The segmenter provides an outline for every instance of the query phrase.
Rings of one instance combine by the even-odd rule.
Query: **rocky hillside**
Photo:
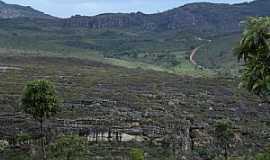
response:
[[[160,72],[146,71],[139,69],[127,69],[93,61],[70,58],[24,57],[0,57],[0,74],[0,137],[10,141],[20,133],[29,134],[33,137],[38,137],[39,133],[38,124],[33,121],[29,115],[22,114],[19,105],[20,96],[27,81],[35,79],[49,79],[55,83],[59,97],[63,103],[61,112],[56,119],[48,121],[46,125],[49,136],[65,133],[77,133],[88,138],[92,145],[90,152],[93,160],[112,160],[127,159],[127,151],[132,147],[139,147],[145,150],[148,160],[177,160],[181,159],[194,160],[210,160],[220,150],[214,136],[214,126],[219,119],[230,119],[234,125],[234,139],[231,145],[230,156],[237,156],[249,154],[262,149],[269,145],[270,137],[270,105],[260,103],[259,99],[237,88],[238,84],[235,80],[219,78],[195,78],[164,73]],[[26,148],[25,152],[30,153]],[[3,158],[9,160],[13,158]]]
[[[251,16],[263,16],[270,15],[270,9],[269,11],[270,3],[268,0],[256,0],[249,3],[236,4],[232,5],[228,4],[202,3],[195,3],[186,5],[167,11],[161,13],[153,14],[144,14],[140,12],[136,13],[124,14],[104,14],[92,17],[82,16],[77,15],[65,20],[65,26],[75,26],[93,28],[97,29],[106,28],[129,28],[148,30],[152,31],[183,30],[187,30],[196,31],[201,33],[206,31],[211,32],[232,32],[239,31],[239,26],[241,21],[245,20],[246,17]]]
[[[4,3],[3,1],[0,1],[0,18],[6,18],[4,19],[11,18],[34,18],[49,19],[53,19],[53,17],[49,15],[45,14],[42,12],[36,10],[28,6],[23,6],[11,4]]]

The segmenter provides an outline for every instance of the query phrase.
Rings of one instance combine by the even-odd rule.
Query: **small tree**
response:
[[[43,124],[46,119],[51,117],[55,115],[56,114],[58,110],[58,106],[55,88],[54,87],[51,82],[44,80],[34,80],[36,81],[29,82],[25,88],[23,93],[22,100],[22,107],[25,113],[32,115],[34,119],[38,121],[40,124],[40,130],[42,138],[42,142],[41,146],[42,146],[43,159],[46,159],[45,141],[44,139],[43,128]]]
[[[231,122],[230,122],[226,120],[221,120],[223,121],[218,121],[215,126],[215,135],[218,145],[218,146],[222,148],[224,153],[223,155],[226,160],[228,159],[229,155],[230,144],[232,141],[234,137],[233,130],[232,131],[232,126]]]
[[[131,159],[132,160],[144,160],[144,151],[140,149],[136,148],[132,148],[134,149],[131,149],[130,153]]]
[[[51,144],[49,147],[49,155],[50,159],[55,160],[77,160],[88,159],[87,156],[87,139],[85,138],[80,137],[77,135],[64,135],[66,136],[62,136],[56,139],[55,143]]]
[[[244,71],[242,75],[242,82],[241,84],[251,92],[255,94],[268,101],[268,97],[270,94],[270,50],[269,46],[270,42],[270,17],[261,17],[259,18],[251,18],[248,20],[246,29],[242,36],[242,38],[240,42],[239,47],[237,47],[235,51],[237,55],[239,60],[244,60]]]

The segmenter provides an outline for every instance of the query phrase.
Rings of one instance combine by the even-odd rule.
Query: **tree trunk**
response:
[[[47,159],[46,155],[45,140],[44,134],[43,131],[44,133],[43,128],[43,120],[41,120],[40,123],[40,127],[41,137],[41,141],[42,155],[42,159],[45,160]]]
[[[67,155],[67,160],[71,160],[71,153],[68,152]]]
[[[225,153],[224,154],[225,160],[228,160],[228,146],[226,145],[224,149],[225,149]]]

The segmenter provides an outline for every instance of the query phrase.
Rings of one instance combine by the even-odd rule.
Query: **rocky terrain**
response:
[[[27,81],[34,79],[48,79],[53,81],[57,87],[58,94],[62,102],[62,112],[54,119],[49,120],[46,124],[49,135],[56,135],[62,133],[77,133],[88,138],[89,142],[93,143],[92,152],[97,159],[101,157],[111,159],[124,158],[128,152],[120,152],[122,147],[127,148],[137,146],[143,147],[148,154],[148,159],[165,159],[173,156],[177,158],[192,157],[199,159],[207,159],[216,153],[217,146],[213,136],[213,126],[217,120],[228,118],[234,123],[234,141],[232,145],[231,155],[237,155],[250,154],[265,147],[270,141],[269,119],[270,109],[269,105],[263,104],[255,97],[237,88],[237,80],[217,78],[195,78],[164,73],[160,72],[146,71],[139,69],[127,69],[104,64],[94,61],[69,58],[21,57],[0,57],[0,66],[12,67],[6,71],[1,69],[0,98],[0,131],[1,137],[10,141],[20,133],[27,133],[35,137],[39,137],[38,126],[29,115],[20,113],[19,101],[23,88]]]

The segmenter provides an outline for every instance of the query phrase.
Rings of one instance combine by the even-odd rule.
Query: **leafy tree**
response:
[[[269,46],[270,42],[270,17],[262,17],[258,18],[250,18],[247,23],[246,29],[243,34],[240,43],[239,47],[237,47],[235,51],[237,55],[239,60],[243,60],[244,64],[244,69],[242,77],[242,85],[250,91],[261,97],[265,100],[267,100],[267,98],[270,94],[270,50]]]
[[[34,119],[38,121],[40,124],[40,130],[42,138],[42,145],[43,159],[46,159],[45,141],[43,131],[43,124],[46,119],[51,117],[55,115],[57,113],[58,109],[58,102],[55,89],[51,82],[44,80],[36,80],[28,83],[25,88],[23,93],[22,100],[22,107],[25,113],[32,115]]]
[[[132,160],[144,160],[144,151],[140,149],[136,148],[132,148],[134,149],[131,149],[130,154]]]
[[[234,137],[233,128],[232,129],[232,124],[231,122],[226,120],[221,120],[223,121],[218,121],[215,126],[215,135],[218,145],[222,148],[224,153],[223,155],[226,160],[229,158],[229,154],[230,144],[232,141]]]
[[[55,143],[51,144],[49,147],[49,155],[50,159],[55,160],[78,160],[87,159],[87,139],[81,137],[77,135],[64,135],[66,136],[62,136],[56,139]]]

